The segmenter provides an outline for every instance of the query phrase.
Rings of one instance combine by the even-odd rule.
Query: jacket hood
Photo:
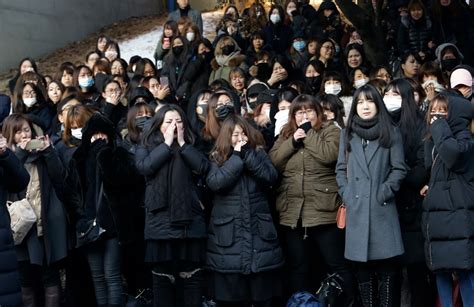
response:
[[[147,103],[150,104],[154,99],[153,94],[145,87],[141,86],[136,88],[135,88],[132,93],[129,105],[129,107],[131,107],[136,104],[136,99],[140,97],[144,98]]]
[[[443,60],[441,59],[443,50],[447,48],[448,47],[452,48],[456,51],[458,55],[458,59],[462,61],[464,58],[463,54],[460,51],[457,46],[451,43],[445,43],[438,46],[435,51],[435,55],[439,64]]]
[[[453,134],[455,135],[462,131],[469,131],[471,123],[474,118],[474,105],[468,100],[460,96],[450,95],[448,105],[448,116],[447,120]]]
[[[82,145],[86,146],[90,146],[90,141],[92,136],[97,133],[103,133],[107,135],[109,142],[109,144],[114,145],[116,139],[118,135],[116,131],[112,122],[106,117],[99,113],[94,113],[90,119],[86,123],[82,130]]]
[[[241,49],[237,42],[230,36],[226,35],[222,35],[222,36],[218,38],[215,50],[214,49],[214,54],[215,56],[219,56],[223,55],[222,51],[222,47],[220,43],[222,39],[227,38],[225,39],[231,40],[233,44],[235,47],[235,49],[233,53],[241,52]]]

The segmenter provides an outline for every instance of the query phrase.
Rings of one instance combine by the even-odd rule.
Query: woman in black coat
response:
[[[431,176],[428,184],[421,192],[426,196],[423,203],[422,226],[423,233],[425,240],[425,252],[427,265],[435,274],[442,306],[450,306],[452,302],[452,274],[456,273],[459,281],[463,306],[474,306],[474,288],[473,284],[474,276],[474,181],[474,139],[469,127],[474,117],[474,106],[468,101],[463,98],[440,94],[432,100],[429,109],[429,130],[430,136],[425,145],[425,163],[427,167],[431,167]]]
[[[404,79],[396,79],[387,85],[384,96],[384,103],[394,123],[399,127],[403,139],[405,161],[409,169],[407,175],[401,184],[400,189],[395,195],[405,252],[401,258],[402,265],[406,268],[411,297],[412,306],[434,306],[434,294],[431,274],[425,264],[423,245],[423,238],[421,230],[422,197],[419,192],[428,179],[429,174],[424,165],[424,144],[423,140],[426,130],[426,125],[414,99],[413,89],[409,82]]]
[[[275,54],[284,55],[289,49],[292,43],[293,31],[291,27],[285,24],[285,16],[283,8],[279,5],[273,5],[269,12],[269,22],[262,30],[264,34],[266,44],[268,44],[275,53]]]
[[[263,137],[241,117],[232,115],[224,121],[211,156],[213,162],[207,177],[207,184],[214,194],[207,247],[207,266],[213,272],[211,287],[220,306],[251,306],[270,306],[271,298],[278,295],[279,285],[275,270],[283,264],[283,255],[281,251],[264,188],[272,185],[276,180],[278,175],[269,158],[263,149]]]
[[[12,234],[11,233],[9,213],[5,204],[7,199],[8,193],[17,193],[25,189],[29,181],[29,174],[11,150],[7,148],[7,140],[2,136],[0,136],[0,261],[1,265],[0,274],[0,305],[7,306],[14,306],[21,305],[20,278],[19,279],[17,259],[14,249]]]
[[[172,105],[164,105],[158,112],[152,120],[148,129],[143,135],[142,144],[137,149],[135,156],[135,163],[138,170],[145,178],[146,183],[145,200],[146,213],[145,222],[145,229],[146,251],[145,261],[153,264],[153,287],[155,306],[192,306],[201,306],[202,288],[206,230],[203,207],[198,197],[195,175],[206,174],[208,167],[208,160],[192,146],[193,137],[185,121],[185,114],[179,107]],[[175,302],[174,294],[175,282],[178,278],[182,288],[178,288],[178,297],[182,297],[183,303]]]
[[[6,137],[10,148],[24,165],[30,175],[30,181],[26,191],[11,195],[10,200],[14,201],[26,198],[37,216],[37,220],[28,233],[21,242],[16,242],[16,252],[19,263],[23,302],[27,307],[39,302],[35,296],[35,282],[39,271],[44,289],[46,306],[58,306],[60,301],[60,282],[58,262],[66,257],[70,248],[67,230],[67,222],[65,210],[57,195],[56,191],[60,189],[62,181],[65,176],[65,169],[56,151],[52,146],[48,136],[43,137],[43,130],[24,115],[15,113],[5,119],[3,127],[3,133]],[[33,140],[40,143],[33,148]]]

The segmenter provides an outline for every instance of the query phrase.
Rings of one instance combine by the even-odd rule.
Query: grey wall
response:
[[[0,0],[0,72],[16,67],[21,59],[28,56],[36,58],[46,54],[69,43],[79,40],[103,27],[116,21],[134,16],[140,16],[156,14],[162,11],[162,1],[158,0]]]

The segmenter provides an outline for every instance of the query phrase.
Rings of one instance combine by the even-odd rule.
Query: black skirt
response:
[[[236,302],[246,301],[259,302],[266,301],[274,297],[281,296],[282,287],[280,274],[278,270],[274,270],[266,272],[254,273],[247,275],[235,273],[228,273],[210,272],[209,284],[210,295],[219,301]]]
[[[146,240],[145,262],[152,263],[181,260],[185,261],[204,262],[206,258],[206,238],[196,238],[194,239],[181,239],[159,240]]]

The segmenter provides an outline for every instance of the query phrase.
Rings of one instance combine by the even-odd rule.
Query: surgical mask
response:
[[[277,112],[274,117],[276,121],[275,124],[275,131],[274,129],[275,136],[279,135],[284,125],[288,123],[289,115],[289,110],[282,110],[278,112]]]
[[[234,114],[235,112],[234,106],[232,105],[225,105],[221,106],[220,105],[217,109],[216,107],[216,117],[221,121],[225,120],[230,114]]]
[[[435,92],[439,92],[437,93],[444,91],[445,89],[442,85],[437,82],[437,80],[428,80],[422,84],[423,89],[426,89],[429,85],[433,85],[434,87]]]
[[[340,84],[327,84],[329,85],[325,85],[325,93],[328,94],[338,95],[342,90],[342,88]]]
[[[399,110],[401,107],[402,102],[402,98],[399,96],[384,96],[383,100],[386,107],[389,112],[393,112]]]
[[[115,51],[106,51],[105,53],[105,57],[108,58],[116,58],[118,55],[119,54]]]
[[[197,105],[196,112],[198,116],[198,117],[202,122],[206,122],[205,121],[207,117],[208,108],[208,104],[206,103],[198,103]]]
[[[280,15],[278,14],[271,14],[270,17],[271,22],[274,24],[276,24],[280,22],[281,20]]]
[[[142,130],[143,130],[146,124],[150,119],[152,117],[148,116],[142,116],[140,117],[136,117],[135,119],[135,123],[138,128]]]
[[[94,84],[94,79],[91,77],[83,77],[78,79],[79,86],[82,88],[89,88],[93,86]]]
[[[301,52],[304,50],[305,46],[305,41],[301,40],[297,41],[294,41],[293,44],[293,48],[298,51]]]
[[[31,97],[33,98],[25,98],[23,99],[23,103],[28,107],[32,107],[37,102],[37,98],[35,97]]]
[[[235,46],[233,45],[226,45],[222,47],[222,53],[226,56],[230,55],[235,50]]]
[[[75,129],[71,129],[71,135],[75,138],[81,140],[82,140],[82,128],[77,128]]]
[[[366,79],[361,79],[354,81],[354,87],[357,89],[367,84],[368,82],[368,80]]]
[[[190,42],[194,41],[195,37],[195,33],[193,32],[187,32],[186,35],[186,39]]]

